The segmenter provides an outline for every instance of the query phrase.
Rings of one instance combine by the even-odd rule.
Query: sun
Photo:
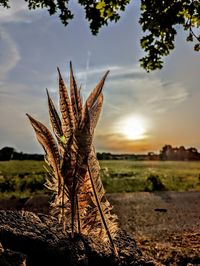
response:
[[[129,117],[122,121],[121,128],[121,132],[127,139],[134,140],[140,140],[145,138],[145,134],[147,129],[147,124],[144,118],[139,116],[131,116],[133,117]]]

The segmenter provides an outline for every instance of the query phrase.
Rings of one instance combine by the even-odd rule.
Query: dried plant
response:
[[[50,121],[56,140],[45,125],[35,119],[27,114],[34,129],[38,140],[45,150],[45,160],[49,166],[49,177],[45,185],[48,189],[52,190],[55,194],[54,200],[51,204],[52,212],[59,217],[59,221],[63,224],[65,231],[70,232],[73,239],[75,233],[91,236],[93,238],[99,238],[104,242],[110,241],[113,250],[116,256],[117,252],[114,241],[118,231],[117,217],[111,213],[112,208],[105,195],[105,191],[100,176],[100,167],[96,155],[93,143],[94,130],[99,118],[103,102],[102,88],[109,72],[108,70],[100,81],[90,94],[83,106],[81,95],[73,74],[72,64],[70,62],[70,97],[60,72],[58,68],[59,80],[59,98],[61,118],[56,110],[55,106],[47,90]]]

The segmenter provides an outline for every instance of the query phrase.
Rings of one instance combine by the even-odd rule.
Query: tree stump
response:
[[[35,214],[31,212],[23,211],[18,211],[0,210],[0,266],[42,266],[46,265],[51,266],[67,266],[86,266],[90,265],[93,266],[108,265],[112,266],[133,265],[152,265],[156,265],[156,263],[142,255],[142,254],[138,249],[134,240],[123,231],[120,232],[116,242],[119,254],[119,258],[114,256],[111,249],[108,244],[102,243],[89,238],[85,236],[76,235],[74,239],[64,233],[56,218],[48,215],[40,214]]]

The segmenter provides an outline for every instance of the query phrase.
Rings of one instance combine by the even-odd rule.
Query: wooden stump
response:
[[[156,263],[143,256],[137,248],[135,241],[124,232],[120,232],[116,242],[119,253],[119,257],[114,256],[109,246],[103,243],[95,241],[85,236],[80,236],[76,235],[75,239],[71,239],[69,235],[67,235],[63,232],[61,227],[58,223],[56,218],[42,214],[35,214],[31,212],[0,210],[0,242],[3,246],[0,246],[0,265],[3,266],[13,265],[18,266],[42,266],[46,265],[51,266],[77,266],[81,265],[85,266],[92,265],[90,266],[111,265],[115,266],[130,265],[156,265]]]

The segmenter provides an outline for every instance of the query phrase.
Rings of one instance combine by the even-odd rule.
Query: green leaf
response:
[[[106,2],[102,1],[98,3],[97,2],[96,9],[101,10],[101,9],[105,9],[106,4],[104,3]]]
[[[60,139],[63,144],[66,144],[66,139],[64,135],[63,135]]]

